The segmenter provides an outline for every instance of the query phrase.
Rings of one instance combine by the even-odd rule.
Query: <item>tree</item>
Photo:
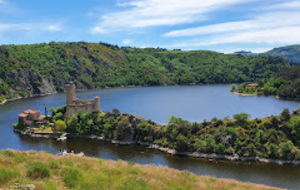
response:
[[[291,135],[292,133],[292,138],[294,142],[297,146],[300,146],[300,116],[295,116],[291,118],[289,124],[289,125],[292,129]]]
[[[52,107],[51,106],[50,111],[52,115],[52,117],[55,115],[56,111],[56,109]]]
[[[247,119],[251,116],[249,114],[243,113],[239,113],[241,114],[236,114],[234,115],[234,119],[236,119],[239,124],[243,124],[246,120],[247,122]]]
[[[236,84],[231,84],[231,92],[232,92],[236,91],[237,87]]]
[[[112,110],[112,113],[116,115],[120,114],[120,113],[119,109],[115,108]]]
[[[55,123],[55,129],[59,132],[64,132],[65,131],[67,127],[65,122],[61,120],[57,120]]]
[[[279,144],[280,150],[279,150],[281,158],[282,157],[287,157],[291,152],[293,148],[293,143],[290,141],[286,141],[288,142],[283,142]]]
[[[285,122],[290,120],[291,116],[290,115],[289,109],[285,108],[287,109],[284,109],[281,113],[281,118],[280,116],[281,121]]]
[[[59,112],[55,114],[53,118],[53,119],[57,121],[58,120],[62,120],[63,118],[63,114],[60,112]]]
[[[270,158],[277,158],[278,156],[278,148],[279,150],[278,146],[272,143],[270,143],[270,144],[267,148],[267,153]]]

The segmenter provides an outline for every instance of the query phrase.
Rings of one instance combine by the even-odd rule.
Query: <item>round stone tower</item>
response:
[[[94,98],[94,112],[99,112],[100,110],[100,98],[101,97],[97,96],[95,97]]]
[[[67,105],[71,105],[72,104],[75,99],[76,101],[76,88],[75,84],[71,83],[69,84],[67,84],[66,87],[66,101]]]

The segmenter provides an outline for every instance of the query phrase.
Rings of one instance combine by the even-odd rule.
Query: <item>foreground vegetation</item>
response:
[[[233,119],[226,118],[222,119],[213,118],[211,121],[205,121],[201,123],[192,123],[175,117],[171,117],[167,125],[160,125],[148,120],[128,114],[122,114],[115,108],[112,113],[78,113],[68,118],[64,118],[65,107],[61,107],[57,109],[51,109],[52,115],[51,121],[56,124],[53,130],[58,133],[67,132],[72,134],[85,135],[96,135],[107,139],[116,140],[122,142],[141,142],[159,145],[163,147],[174,149],[181,152],[216,153],[220,155],[227,155],[243,157],[247,157],[278,158],[286,160],[300,160],[300,150],[296,147],[300,147],[300,110],[290,113],[288,109],[283,110],[280,116],[273,116],[261,119],[248,120],[249,115],[245,113],[235,114]],[[14,127],[24,130],[24,125],[18,124]]]
[[[241,93],[249,94],[268,95],[274,95],[278,96],[282,98],[295,99],[300,99],[300,66],[297,66],[280,72],[273,75],[273,77],[267,79],[257,80],[256,84],[258,85],[256,86],[252,86],[247,83],[243,83],[238,86],[238,88],[234,85],[232,85],[232,90]]]
[[[66,43],[58,43],[52,42],[48,44],[18,45],[4,45],[0,46],[0,102],[7,99],[59,92],[63,91],[66,83],[73,81],[79,89],[85,89],[137,85],[141,86],[158,85],[189,84],[238,83],[271,77],[272,73],[280,71],[291,66],[290,62],[280,58],[266,56],[248,57],[240,55],[229,55],[208,51],[169,51],[159,48],[148,48],[144,49],[125,47],[121,48],[103,43],[86,43],[82,42]]]
[[[247,183],[243,183],[232,180],[224,179],[219,179],[208,177],[201,177],[188,172],[150,165],[142,165],[120,161],[111,161],[93,158],[70,156],[57,156],[42,152],[19,152],[10,150],[0,151],[0,188],[24,187],[26,185],[34,186],[37,189],[78,189],[82,190],[115,189],[129,190],[172,189],[184,189],[188,190],[199,189],[231,189],[235,190],[240,189],[255,190],[259,189],[263,190],[272,189],[277,189],[264,186]]]

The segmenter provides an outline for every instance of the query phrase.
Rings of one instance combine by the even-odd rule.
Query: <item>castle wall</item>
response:
[[[100,97],[97,96],[93,99],[95,100],[77,100],[75,91],[76,89],[75,84],[69,84],[67,85],[66,86],[66,97],[67,101],[66,110],[65,116],[68,117],[72,116],[72,115],[81,111],[84,113],[89,112],[100,112]]]
[[[67,105],[66,110],[65,116],[68,117],[72,116],[74,114],[79,112],[80,111],[84,112],[82,113],[93,112],[99,112],[100,110],[100,104],[94,102],[94,103],[85,104],[81,105]]]

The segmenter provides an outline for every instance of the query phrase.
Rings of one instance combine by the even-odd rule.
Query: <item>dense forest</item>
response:
[[[227,118],[221,119],[214,118],[210,121],[204,121],[201,123],[192,123],[176,117],[171,117],[167,125],[158,125],[152,121],[128,114],[121,114],[118,109],[114,109],[111,113],[84,113],[80,112],[68,118],[64,118],[65,107],[61,107],[56,109],[51,108],[52,117],[49,121],[55,123],[55,132],[65,132],[82,135],[88,135],[92,134],[120,141],[143,142],[154,143],[164,147],[170,148],[185,152],[216,153],[222,155],[236,155],[244,157],[253,157],[257,156],[267,158],[279,158],[291,160],[296,159],[300,159],[300,151],[298,147],[300,146],[300,109],[291,113],[285,108],[279,116],[272,116],[261,119],[248,120],[249,115],[245,113],[235,114],[232,119]],[[21,123],[14,126],[19,129],[25,129]]]
[[[252,94],[265,95],[274,95],[278,96],[282,98],[293,99],[300,99],[300,66],[295,66],[297,67],[292,67],[288,69],[274,74],[271,78],[259,80],[256,82],[257,86],[252,86],[247,83],[244,83],[240,84],[238,88],[234,85],[232,85],[233,90],[237,91],[240,93]]]
[[[292,62],[296,63],[300,63],[300,45],[292,45],[283,47],[275,48],[263,54],[267,55],[279,57],[289,60]]]
[[[144,48],[146,49],[125,47],[119,48],[118,46],[102,43],[93,43],[77,42],[69,43],[57,42],[52,42],[48,44],[18,45],[4,45],[0,46],[0,102],[7,99],[32,96],[33,95],[50,94],[63,91],[64,87],[67,82],[73,81],[79,89],[88,89],[134,85],[143,86],[159,85],[190,84],[233,83],[239,83],[271,77],[272,73],[280,71],[291,66],[290,62],[280,58],[268,56],[248,57],[240,55],[230,55],[208,51],[181,51],[177,50],[169,51],[159,48]]]

